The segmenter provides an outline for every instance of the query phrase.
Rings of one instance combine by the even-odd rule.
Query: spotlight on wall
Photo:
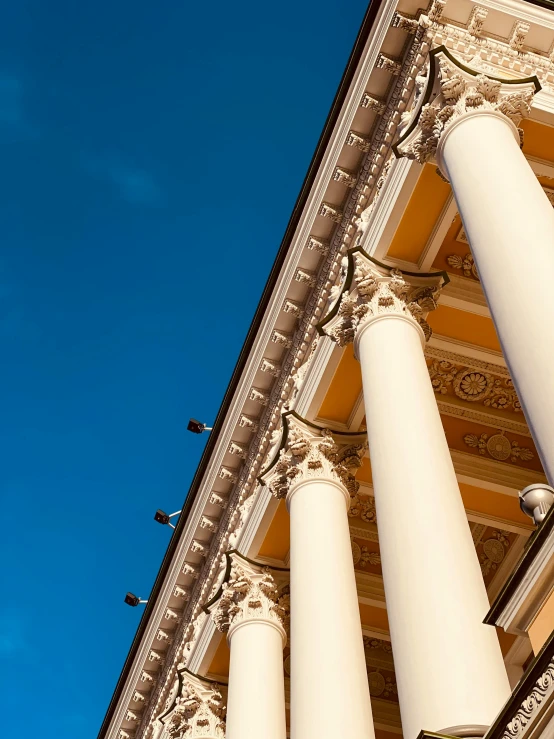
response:
[[[175,526],[170,522],[170,519],[180,514],[181,510],[178,511],[171,514],[167,514],[163,511],[161,509],[157,509],[154,517],[155,521],[163,525],[168,525],[175,530]]]
[[[134,607],[138,606],[140,604],[145,604],[149,601],[141,599],[137,596],[130,592],[127,592],[124,601],[127,605]]]
[[[191,418],[187,426],[187,430],[193,432],[191,433],[200,434],[206,431],[211,431],[213,427],[207,427],[207,425],[198,421],[198,420]]]

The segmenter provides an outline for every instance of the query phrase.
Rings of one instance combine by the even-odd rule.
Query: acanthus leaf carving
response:
[[[159,718],[164,730],[158,735],[160,739],[225,739],[225,719],[226,709],[220,687],[217,683],[206,681],[184,669],[181,673],[176,694],[170,693],[172,707]]]
[[[228,580],[223,583],[220,596],[211,612],[212,618],[217,628],[225,633],[238,624],[247,621],[268,620],[282,626],[284,636],[287,630],[290,614],[290,598],[288,585],[280,586],[270,568],[247,561],[235,553],[228,555],[231,559],[231,569]]]
[[[414,128],[398,146],[398,152],[410,159],[414,159],[423,164],[434,157],[442,135],[451,125],[463,115],[478,110],[488,110],[503,114],[517,127],[522,119],[530,114],[531,105],[535,89],[534,82],[523,79],[518,85],[506,84],[483,73],[472,73],[456,63],[439,48],[434,57],[435,75],[427,82],[437,94],[421,108]]]
[[[372,317],[387,314],[397,314],[412,318],[421,328],[427,341],[433,332],[425,319],[425,314],[436,308],[443,276],[439,273],[418,276],[417,282],[409,282],[400,270],[383,268],[370,259],[365,253],[358,249],[351,252],[350,256],[353,261],[353,279],[350,292],[344,292],[340,301],[337,313],[325,328],[326,333],[340,345],[343,346],[353,341],[358,330]]]
[[[284,414],[283,419],[283,428],[287,428],[286,443],[279,451],[275,462],[267,471],[267,475],[262,475],[271,493],[278,498],[286,497],[294,483],[312,479],[325,479],[334,481],[342,485],[352,497],[358,493],[359,485],[354,476],[361,464],[367,448],[366,438],[361,435],[347,435],[341,442],[337,441],[339,435],[334,435],[329,429],[313,427],[294,415]]]

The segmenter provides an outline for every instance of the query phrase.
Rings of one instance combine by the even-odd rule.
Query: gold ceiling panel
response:
[[[430,313],[426,320],[433,330],[435,334],[495,351],[500,353],[501,347],[492,320],[487,317],[439,304],[438,308]]]
[[[436,166],[427,163],[423,168],[411,197],[389,247],[386,257],[417,263],[426,245],[430,238],[436,223],[447,201],[451,191],[450,185],[443,180],[436,172]]]
[[[524,130],[524,140],[523,151],[526,155],[550,161],[554,161],[554,129],[550,127],[529,119],[521,121],[520,127]]]
[[[324,399],[318,414],[322,418],[340,423],[346,424],[362,389],[362,380],[359,362],[355,359],[352,343],[345,348],[343,355],[332,379],[330,387]]]

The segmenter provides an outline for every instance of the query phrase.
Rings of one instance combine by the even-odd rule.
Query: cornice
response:
[[[504,586],[496,598],[484,620],[488,624],[496,624],[513,633],[523,634],[542,603],[549,596],[554,569],[554,508],[552,508],[541,525],[529,540],[523,555]]]

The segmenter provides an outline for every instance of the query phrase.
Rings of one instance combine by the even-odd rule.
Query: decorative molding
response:
[[[336,206],[324,201],[320,206],[319,215],[323,217],[328,218],[337,224],[341,222],[343,215],[342,211]]]
[[[364,92],[360,103],[360,107],[374,112],[378,115],[382,115],[384,113],[386,106],[386,102],[379,98],[374,96],[367,92]]]
[[[535,457],[534,453],[528,448],[519,446],[518,442],[514,440],[510,441],[506,436],[504,430],[491,436],[485,433],[478,436],[472,433],[464,435],[464,443],[469,447],[478,449],[479,453],[483,455],[487,454],[497,461],[505,461],[509,459],[512,463],[517,464],[519,460],[528,461]]]
[[[240,416],[238,424],[239,427],[247,429],[253,433],[258,430],[259,424],[257,419],[249,415],[242,413]]]
[[[269,391],[254,387],[250,390],[249,399],[254,401],[264,406],[268,404],[269,400]]]
[[[415,34],[419,27],[419,21],[415,17],[409,16],[398,11],[396,11],[391,22],[391,27],[400,29],[411,35]]]
[[[317,280],[317,278],[315,274],[309,270],[298,268],[295,275],[295,280],[310,287],[314,286]]]
[[[307,241],[306,248],[312,251],[316,251],[323,255],[325,255],[329,250],[329,242],[325,240],[318,238],[313,237],[315,236],[310,236]]]
[[[381,52],[378,56],[377,61],[375,65],[377,69],[382,69],[386,71],[390,74],[397,77],[400,73],[402,68],[402,60]]]
[[[264,357],[260,365],[260,371],[268,373],[275,377],[279,376],[282,370],[281,365],[277,362],[273,360]]]
[[[475,262],[471,253],[467,252],[464,256],[453,254],[448,256],[446,260],[449,266],[457,270],[461,271],[466,278],[472,278],[479,281],[479,278]]]
[[[352,188],[356,185],[357,177],[355,173],[342,167],[337,166],[333,174],[333,181],[338,182],[344,185],[349,188]]]
[[[283,312],[294,315],[296,318],[300,318],[304,312],[304,307],[300,303],[287,299],[283,305]]]
[[[473,454],[451,449],[450,451],[455,471],[459,481],[478,487],[484,487],[483,483],[491,483],[498,486],[499,491],[517,496],[517,491],[522,489],[529,484],[546,482],[545,475],[534,470],[520,467]]]
[[[525,39],[530,29],[530,23],[522,20],[517,20],[514,25],[510,36],[508,42],[511,49],[517,52],[522,51]]]
[[[481,412],[477,410],[441,401],[440,396],[437,399],[437,404],[441,415],[462,418],[503,430],[508,431],[531,438],[529,429],[522,418],[522,423],[516,422],[502,416]],[[449,399],[445,397],[445,401]]]
[[[224,466],[223,465],[220,469],[218,476],[221,479],[231,483],[232,484],[236,483],[237,479],[238,479],[237,472],[234,470]],[[256,398],[250,398],[254,400]]]
[[[489,12],[487,8],[476,4],[472,9],[468,22],[467,27],[469,33],[474,36],[480,36],[482,31],[483,26]]]
[[[365,135],[352,130],[348,134],[346,141],[346,145],[354,147],[358,149],[363,152],[368,152],[371,146],[371,142],[370,138]]]
[[[434,392],[441,397],[451,394],[468,403],[477,403],[486,407],[518,413],[522,413],[522,408],[512,381],[507,371],[503,372],[499,368],[475,361],[468,365],[463,365],[445,358],[431,358],[428,364],[429,374]]]

